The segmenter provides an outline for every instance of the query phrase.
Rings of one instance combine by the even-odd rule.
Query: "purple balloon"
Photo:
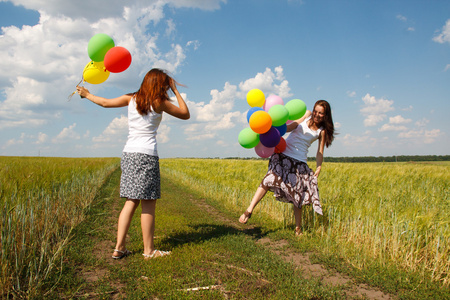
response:
[[[281,137],[280,133],[275,127],[271,127],[266,133],[262,134],[260,134],[260,143],[269,148],[277,146],[280,141]]]

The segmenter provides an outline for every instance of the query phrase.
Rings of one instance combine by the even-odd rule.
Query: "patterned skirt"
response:
[[[160,198],[160,180],[159,157],[142,153],[122,152],[121,167],[122,171],[120,185],[120,197],[138,200],[155,200]]]
[[[283,202],[292,203],[297,207],[301,208],[302,205],[312,204],[315,212],[322,215],[322,210],[319,198],[319,194],[317,178],[307,164],[287,156],[281,153],[276,153],[271,156],[267,173],[259,186],[273,192],[276,199]]]

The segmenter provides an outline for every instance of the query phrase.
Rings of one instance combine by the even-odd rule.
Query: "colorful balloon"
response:
[[[245,128],[239,133],[238,140],[239,144],[243,147],[249,149],[255,147],[259,142],[259,134],[255,133],[251,128]]]
[[[275,148],[271,147],[266,147],[262,144],[260,143],[255,146],[255,150],[256,154],[262,158],[267,158],[271,156],[274,152]]]
[[[285,106],[280,104],[276,104],[270,108],[268,112],[272,119],[272,125],[275,126],[280,126],[284,124],[285,124],[289,117],[289,113]]]
[[[252,89],[247,93],[246,97],[248,104],[252,107],[262,107],[264,104],[265,100],[265,96],[263,92],[261,90],[257,89]]]
[[[251,115],[255,112],[258,111],[262,111],[264,110],[260,107],[254,107],[250,108],[247,114],[247,120],[249,123]]]
[[[115,46],[114,42],[112,38],[106,34],[102,33],[101,33],[94,35],[90,40],[88,44],[88,54],[91,60],[95,62],[102,62],[104,59],[105,55],[108,51],[110,49],[114,47]]]
[[[265,133],[271,128],[272,124],[272,120],[268,112],[262,111],[257,111],[252,114],[249,120],[249,124],[251,129],[255,132],[261,134]]]
[[[274,126],[279,132],[282,137],[287,131],[287,124],[284,124],[280,126]]]
[[[260,143],[267,147],[274,147],[278,145],[281,137],[279,132],[275,127],[271,127],[267,132],[260,135],[259,140],[260,138]]]
[[[298,99],[294,99],[287,102],[285,106],[289,113],[289,120],[296,120],[301,118],[305,114],[307,109],[305,104],[302,100]]]
[[[83,71],[83,77],[84,81],[85,81],[92,84],[99,84],[107,80],[110,74],[111,73],[105,69],[103,62],[98,62],[90,61],[85,67]]]
[[[126,48],[118,46],[117,46],[108,50],[108,51],[104,57],[104,64],[107,70],[113,73],[117,73],[125,71],[130,65],[132,60],[131,54],[130,53]]]
[[[273,106],[278,104],[283,105],[284,105],[282,98],[276,95],[270,95],[265,101],[263,108],[265,111],[269,111],[269,109]]]
[[[284,152],[287,146],[285,139],[282,137],[281,136],[280,141],[276,147],[275,146],[275,151],[273,152],[277,153],[281,153]]]

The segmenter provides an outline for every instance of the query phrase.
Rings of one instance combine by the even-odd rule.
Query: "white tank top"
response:
[[[141,116],[136,108],[135,96],[130,101],[128,107],[128,122],[129,132],[128,139],[122,152],[138,152],[154,156],[158,156],[157,149],[157,142],[156,140],[157,130],[162,119],[162,115],[151,110],[147,115]]]
[[[307,122],[310,120],[311,116],[310,116],[301,123],[296,129],[292,131],[286,139],[286,150],[282,153],[295,159],[307,163],[307,158],[308,150],[312,143],[319,138],[320,132],[322,131],[322,127],[314,131],[309,128]]]

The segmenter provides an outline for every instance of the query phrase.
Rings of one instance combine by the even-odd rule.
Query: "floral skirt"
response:
[[[159,157],[142,153],[126,152],[122,152],[121,167],[122,171],[120,185],[120,197],[138,200],[155,200],[160,198],[160,180]]]
[[[259,186],[273,192],[276,199],[283,202],[292,203],[297,207],[301,208],[303,205],[312,204],[315,212],[321,215],[323,214],[319,198],[319,194],[317,178],[307,164],[287,156],[281,153],[276,153],[271,156],[267,173]]]

